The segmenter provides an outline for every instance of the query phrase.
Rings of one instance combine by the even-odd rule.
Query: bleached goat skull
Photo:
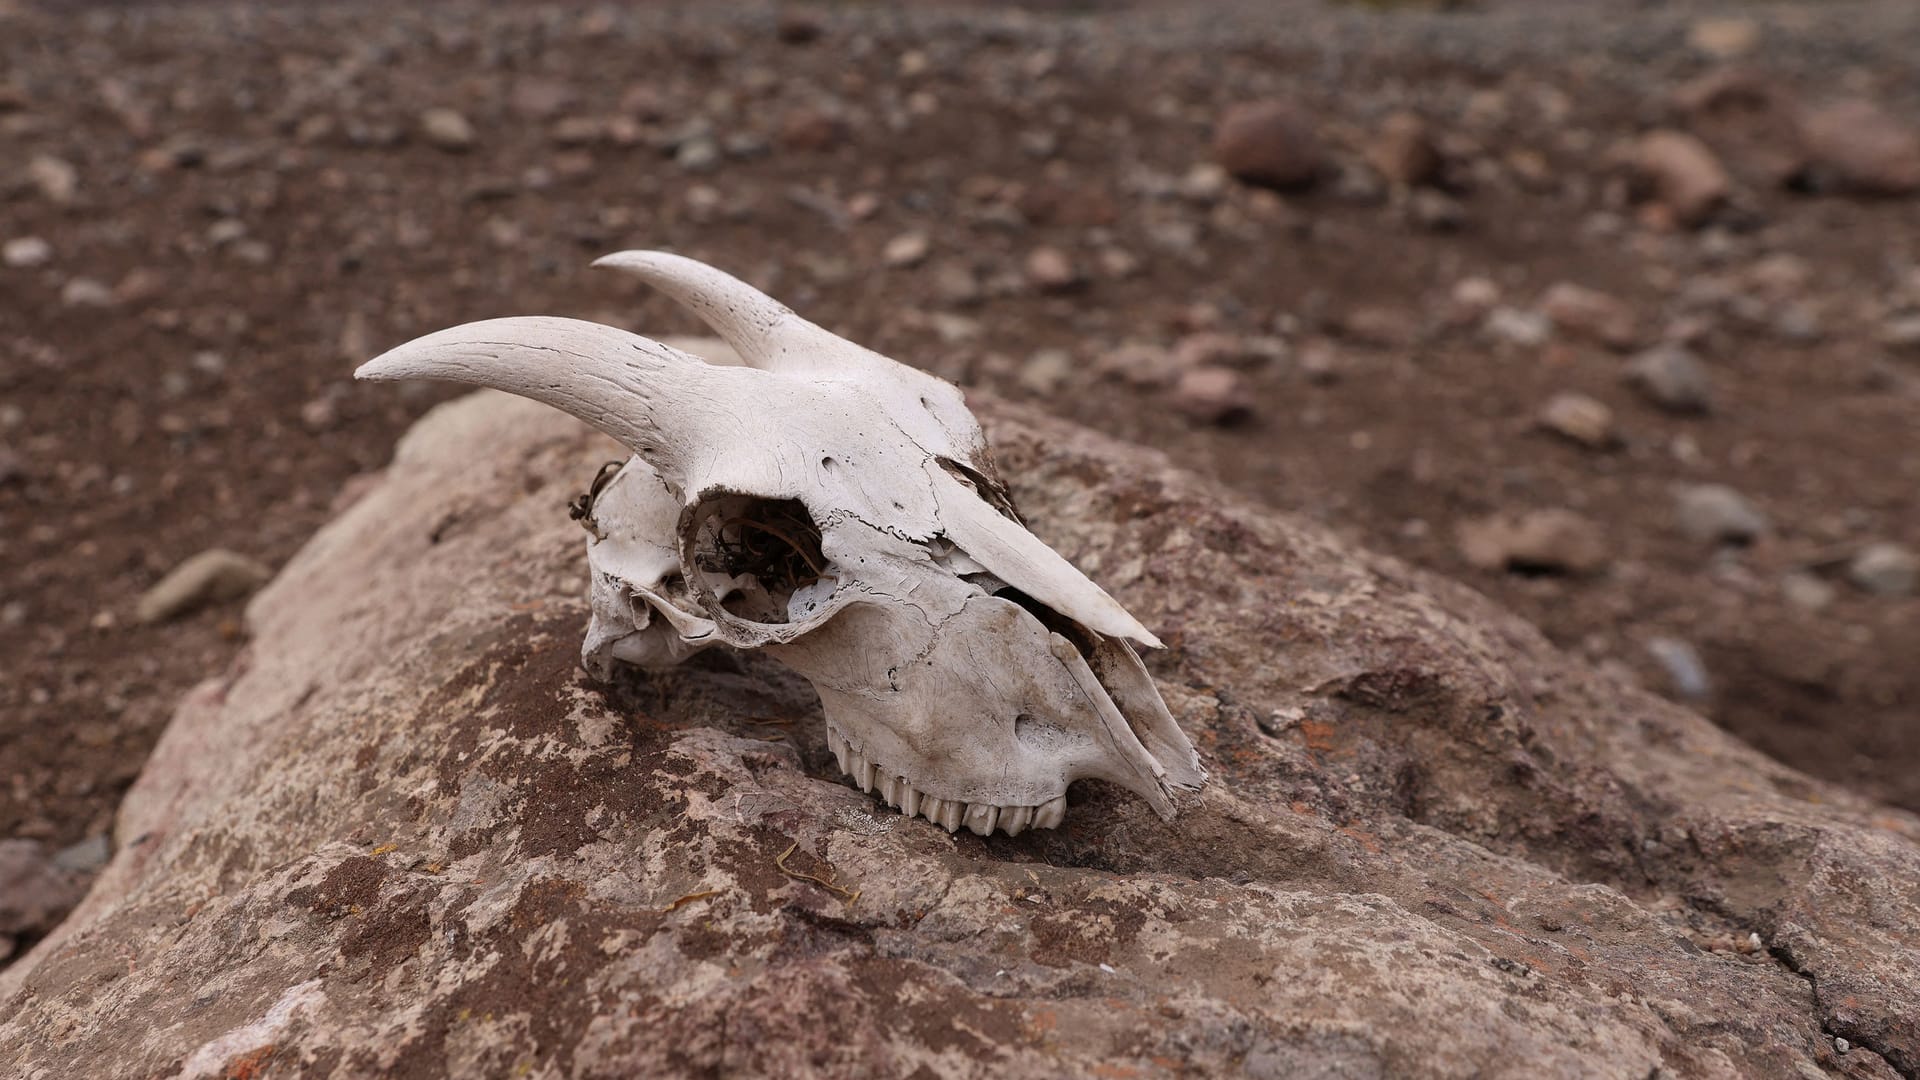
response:
[[[1190,743],[1171,717],[1133,647],[1160,643],[1110,596],[1025,528],[994,468],[982,430],[955,386],[830,334],[732,276],[680,255],[627,251],[596,262],[637,275],[695,312],[748,366],[721,366],[614,327],[556,317],[505,318],[466,324],[416,339],[364,364],[358,378],[434,378],[497,388],[556,406],[615,438],[636,456],[587,500],[592,617],[582,654],[587,670],[604,679],[617,661],[657,669],[711,645],[765,650],[810,680],[821,696],[831,749],[850,778],[909,815],[983,835],[1059,825],[1069,784],[1082,776],[1109,780],[1141,795],[1165,818],[1174,814],[1169,790],[1197,788],[1206,778]]]

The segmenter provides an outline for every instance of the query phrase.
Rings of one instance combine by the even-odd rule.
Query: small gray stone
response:
[[[1647,651],[1664,667],[1675,692],[1681,698],[1692,701],[1704,700],[1712,695],[1711,681],[1698,651],[1688,642],[1676,638],[1661,636],[1647,642]]]
[[[711,136],[697,135],[680,143],[675,152],[674,159],[680,167],[690,172],[702,173],[712,171],[720,165],[722,156],[719,145]]]
[[[1862,549],[1848,564],[1848,578],[1865,591],[1882,596],[1905,596],[1912,593],[1920,576],[1920,559],[1910,550],[1893,542],[1876,542]]]
[[[143,594],[137,605],[136,616],[142,623],[154,623],[188,613],[205,605],[249,595],[271,578],[271,571],[258,561],[225,549],[215,548],[197,554],[184,561]]]
[[[1705,365],[1690,351],[1680,345],[1664,344],[1639,354],[1628,365],[1628,379],[1653,403],[1668,411],[1678,413],[1703,413],[1710,410],[1712,401],[1711,382]]]
[[[59,869],[77,872],[93,872],[104,866],[111,856],[111,848],[108,836],[104,833],[99,833],[59,851],[52,858],[52,864]]]
[[[62,867],[48,857],[37,841],[21,839],[0,840],[0,935],[34,935],[50,930],[85,893],[86,881],[84,876]]]
[[[1769,527],[1768,519],[1742,495],[1725,484],[1705,484],[1685,488],[1677,497],[1676,514],[1680,530],[1690,538],[1705,543],[1747,544],[1766,533]]]
[[[1552,337],[1553,321],[1542,313],[1524,310],[1508,306],[1499,306],[1492,309],[1486,317],[1484,328],[1489,335],[1499,340],[1523,347],[1537,347],[1545,344]]]

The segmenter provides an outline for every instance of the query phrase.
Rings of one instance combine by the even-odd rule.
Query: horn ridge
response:
[[[695,442],[667,429],[710,420],[728,398],[715,384],[727,374],[682,351],[614,327],[570,318],[533,316],[485,320],[451,327],[404,343],[361,365],[354,377],[371,380],[432,379],[493,388],[542,402],[574,416],[619,441],[669,478],[684,474],[679,455]]]

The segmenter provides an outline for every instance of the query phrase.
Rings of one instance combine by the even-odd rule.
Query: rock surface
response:
[[[119,814],[116,856],[75,916],[0,978],[0,1058],[31,1079],[75,1075],[968,1076],[1913,1076],[1920,1059],[1920,821],[1778,766],[1687,711],[1554,652],[1534,629],[1467,590],[1345,545],[1322,527],[1228,498],[1144,452],[990,401],[981,412],[1034,528],[1104,583],[1170,643],[1150,664],[1215,777],[1166,824],[1137,800],[1087,784],[1059,831],[985,840],[901,819],[835,778],[807,687],[763,658],[711,658],[667,675],[595,685],[580,672],[582,536],[561,510],[612,445],[543,407],[484,393],[442,406],[410,432],[383,478],[311,542],[249,606],[253,643],[232,668],[189,695]]]

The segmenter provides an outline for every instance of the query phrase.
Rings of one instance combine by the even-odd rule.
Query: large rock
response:
[[[901,819],[835,777],[810,690],[765,658],[706,657],[675,673],[599,686],[579,672],[583,538],[563,507],[613,447],[557,412],[485,393],[444,405],[406,437],[384,479],[320,534],[249,606],[254,641],[235,666],[190,694],[120,812],[117,855],[79,911],[0,981],[0,1057],[20,1076],[1165,1076],[1913,1076],[1920,1054],[1920,821],[1776,765],[1687,711],[1554,652],[1535,630],[1474,593],[1345,545],[1319,525],[1229,499],[1152,455],[1007,406],[982,408],[1004,466],[1037,530],[1110,587],[1171,645],[1151,660],[1174,711],[1203,752],[1215,779],[1166,823],[1124,792],[1084,784],[1061,831],[984,839]]]

